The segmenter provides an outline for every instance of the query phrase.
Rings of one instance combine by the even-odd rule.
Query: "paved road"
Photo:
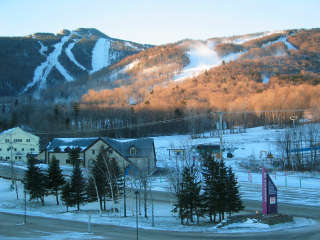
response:
[[[74,232],[86,234],[87,230],[87,224],[78,222],[50,219],[38,217],[28,217],[28,221],[27,225],[16,225],[22,222],[23,218],[22,216],[12,214],[0,213],[0,240],[30,239],[51,239],[52,234],[61,234],[65,232]],[[140,230],[140,239],[194,239],[192,240],[201,239],[261,239],[265,240],[270,239],[279,239],[284,240],[289,239],[320,240],[320,225],[315,225],[301,229],[289,230],[285,230],[266,233],[223,234],[205,233],[190,233],[162,231]],[[93,239],[100,236],[103,239],[136,239],[136,234],[135,229],[123,227],[119,227],[104,225],[94,225],[93,228],[94,235],[87,235],[84,239]],[[279,204],[279,211],[282,213],[297,216],[310,217],[320,222],[320,211],[319,207],[305,206],[301,205]],[[261,202],[257,201],[245,200],[246,210],[253,213],[257,210],[261,209]],[[153,191],[154,198],[158,201],[167,201],[175,197],[164,192],[159,192]],[[11,177],[10,168],[0,167],[0,176]],[[23,170],[17,169],[17,176],[23,177]],[[255,189],[251,189],[251,194],[258,194]],[[77,239],[79,238],[70,236],[71,237],[62,239]]]
[[[53,219],[38,217],[27,217],[27,225],[20,225],[24,216],[4,213],[0,213],[0,239],[50,239],[54,234],[61,236],[69,232],[86,233],[88,228],[86,223]],[[261,239],[265,240],[278,239],[285,240],[287,239],[320,240],[320,225],[309,226],[304,228],[261,233],[223,234],[206,233],[184,232],[157,231],[140,229],[139,233],[139,239],[152,239],[156,240],[173,239],[222,239],[242,239],[251,240]],[[98,236],[101,239],[136,239],[136,228],[118,227],[107,225],[98,225],[96,224],[92,226],[93,235],[86,235],[83,239],[97,239]],[[320,212],[318,208],[281,204],[279,207],[281,212],[298,216],[309,216],[320,221]],[[256,201],[246,201],[245,204],[248,211],[254,211],[260,207],[260,203]],[[67,238],[62,239],[78,239],[77,236],[71,236]]]

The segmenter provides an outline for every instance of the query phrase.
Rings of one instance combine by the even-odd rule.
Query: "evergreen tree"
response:
[[[66,205],[67,211],[68,213],[68,209],[70,206],[74,206],[74,204],[72,200],[71,191],[71,187],[69,182],[68,182],[62,187],[61,198],[61,199],[64,203]]]
[[[228,212],[231,217],[231,213],[236,212],[238,212],[244,209],[240,196],[238,184],[237,180],[233,172],[231,167],[230,166],[227,170],[227,190],[226,199],[227,205],[226,212]]]
[[[59,205],[58,192],[65,183],[65,180],[62,174],[62,170],[60,169],[59,162],[55,157],[56,156],[53,156],[51,161],[50,162],[48,170],[48,189],[49,189],[55,192],[57,205]]]
[[[218,188],[218,179],[217,179],[219,168],[218,162],[213,159],[210,155],[205,155],[203,161],[204,161],[202,169],[202,174],[204,183],[203,190],[204,190],[203,195],[203,203],[204,207],[203,211],[208,215],[211,223],[216,221],[216,214],[218,210],[218,192],[217,194]]]
[[[24,181],[24,188],[29,191],[30,199],[30,200],[35,199],[40,199],[43,206],[44,206],[44,197],[47,191],[46,187],[47,185],[47,178],[46,176],[36,164],[36,160],[33,156],[29,156],[28,159],[28,168],[25,174]]]
[[[179,191],[177,193],[177,201],[173,210],[174,212],[178,212],[182,224],[184,224],[184,219],[187,219],[187,223],[193,222],[193,216],[196,215],[197,217],[197,222],[199,222],[199,218],[202,212],[201,213],[202,204],[200,194],[201,187],[200,182],[197,177],[196,170],[192,167],[187,166],[183,170],[182,177],[182,181],[180,185]]]
[[[76,164],[80,164],[80,160],[79,156],[80,150],[79,148],[74,148],[70,149],[68,154],[68,158],[70,162],[73,166]]]
[[[74,205],[78,206],[77,207],[78,212],[80,209],[80,204],[84,203],[86,200],[86,183],[79,165],[79,161],[78,163],[76,162],[74,166],[71,178],[71,201]]]
[[[92,175],[96,183],[97,187],[98,194],[100,205],[100,209],[103,210],[102,202],[103,204],[104,202],[104,210],[106,210],[105,201],[107,189],[107,175],[106,177],[107,172],[107,168],[105,163],[103,157],[102,153],[99,153],[99,154],[93,168],[92,169]]]
[[[217,209],[219,213],[219,222],[221,222],[224,218],[224,213],[226,212],[227,206],[227,199],[226,201],[227,193],[227,171],[225,166],[224,161],[219,161],[218,165],[217,180],[216,187]]]

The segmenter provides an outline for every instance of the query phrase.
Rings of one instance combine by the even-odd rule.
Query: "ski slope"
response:
[[[74,46],[79,40],[77,40],[71,43],[66,47],[65,52],[69,59],[77,66],[81,69],[85,71],[86,71],[86,68],[77,61],[72,52],[72,49]]]
[[[246,52],[246,51],[235,53],[230,54],[226,56],[220,57],[218,55],[214,48],[217,43],[213,40],[209,40],[205,42],[200,41],[191,44],[187,53],[190,63],[178,74],[174,78],[175,81],[179,81],[183,80],[187,78],[194,77],[207,70],[214,67],[220,66],[223,62],[228,63],[228,62],[237,60],[240,56]],[[222,41],[222,43],[242,44],[249,41],[265,37],[274,34],[283,32],[281,31],[271,31],[247,37],[240,37],[235,39],[231,38],[227,38]],[[285,43],[289,50],[294,49],[294,46],[287,41],[285,37],[284,39],[278,40]]]
[[[89,73],[93,73],[111,64],[110,56],[110,47],[111,45],[110,40],[103,38],[99,38],[96,43],[92,51],[92,69]]]
[[[23,91],[24,93],[34,86],[39,83],[39,89],[42,89],[46,87],[46,82],[47,78],[51,71],[54,67],[58,70],[67,81],[73,81],[73,78],[67,71],[60,63],[58,59],[62,52],[62,49],[65,43],[70,39],[71,35],[71,34],[67,36],[63,36],[60,41],[54,45],[54,49],[47,57],[46,61],[41,64],[35,69],[33,79],[25,88]],[[40,96],[34,95],[38,98]]]

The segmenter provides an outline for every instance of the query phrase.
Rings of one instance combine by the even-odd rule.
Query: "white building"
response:
[[[10,129],[6,130],[0,133],[0,160],[9,161],[13,160],[16,161],[27,161],[27,154],[39,154],[39,147],[40,149],[39,140],[40,138],[37,136],[25,131],[19,127],[17,127]]]

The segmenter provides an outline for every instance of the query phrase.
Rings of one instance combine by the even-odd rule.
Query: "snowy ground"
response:
[[[224,135],[224,143],[229,147],[234,149],[234,157],[230,159],[226,158],[226,164],[232,166],[239,181],[241,194],[243,199],[261,200],[261,173],[250,173],[245,169],[239,166],[239,162],[252,157],[260,159],[260,150],[275,152],[277,135],[281,130],[277,129],[267,130],[261,127],[248,129],[246,133],[232,134]],[[314,223],[311,219],[295,218],[295,223],[282,224],[273,226],[266,226],[260,223],[254,223],[249,219],[244,223],[234,226],[218,229],[214,226],[184,226],[180,225],[179,219],[172,215],[171,211],[172,207],[172,202],[156,202],[154,211],[155,215],[155,227],[152,227],[151,218],[147,220],[139,216],[140,228],[151,229],[183,231],[237,232],[268,231],[278,230],[284,228],[292,228],[304,226]],[[82,211],[78,213],[71,208],[72,212],[67,213],[64,206],[56,206],[54,197],[50,196],[46,198],[46,206],[42,208],[38,202],[28,202],[28,206],[27,210],[29,215],[42,216],[54,218],[87,222],[90,212],[92,215],[92,223],[110,224],[131,227],[135,227],[135,198],[129,198],[127,204],[128,208],[127,212],[129,217],[123,218],[121,212],[114,215],[105,213],[99,216],[97,203],[93,203],[87,204],[81,207]],[[319,190],[320,182],[319,173],[314,173],[302,174],[295,172],[271,172],[270,174],[278,188],[278,202],[285,203],[314,206],[320,206],[320,194]],[[212,137],[193,139],[188,135],[178,135],[172,136],[154,137],[158,167],[175,167],[177,157],[168,153],[170,148],[183,148],[187,149],[198,144],[205,143],[219,143],[218,137]],[[24,214],[23,186],[19,184],[19,200],[16,200],[16,196],[15,192],[10,191],[10,180],[0,179],[0,211],[4,212]],[[152,178],[152,189],[165,192],[172,191],[168,178],[164,175]],[[72,172],[72,167],[63,167],[64,173],[68,175]],[[198,159],[199,157],[196,153],[191,151],[191,158]],[[26,165],[20,164],[18,168],[26,169]],[[8,163],[1,163],[2,167],[8,165]],[[120,200],[119,207],[121,210],[122,203]],[[151,210],[149,207],[149,216],[151,216]],[[46,168],[42,164],[41,168]]]
[[[234,157],[230,159],[225,156],[226,164],[232,167],[236,175],[240,185],[241,194],[244,199],[259,200],[262,198],[261,193],[261,184],[262,180],[261,172],[255,173],[249,171],[239,165],[240,162],[247,161],[251,158],[262,162],[265,157],[265,151],[272,152],[275,156],[279,150],[277,148],[277,138],[283,129],[265,129],[262,127],[247,129],[246,133],[232,134],[223,135],[224,147],[233,149]],[[279,201],[285,203],[298,203],[303,205],[320,206],[320,194],[319,190],[320,182],[320,172],[308,173],[286,172],[273,171],[269,173],[278,188]],[[174,136],[154,137],[158,167],[162,167],[175,168],[177,159],[179,164],[179,158],[169,153],[169,148],[180,149],[188,149],[199,144],[219,144],[219,137],[212,137],[192,139],[189,135],[178,135]],[[170,183],[163,177],[160,179],[154,179],[153,185],[155,189],[165,191],[170,190]],[[191,153],[191,158],[199,159],[196,153]]]
[[[193,231],[223,233],[272,231],[286,228],[296,228],[316,224],[316,222],[310,219],[300,218],[295,218],[293,223],[279,224],[271,226],[257,222],[251,219],[249,219],[243,223],[234,224],[219,228],[213,225],[195,226],[186,226],[180,224],[180,220],[171,213],[172,206],[170,203],[158,202],[154,206],[155,220],[154,218],[155,227],[152,226],[151,209],[149,209],[149,218],[145,219],[143,216],[139,216],[139,227],[145,229],[177,231]],[[67,212],[64,206],[57,206],[53,195],[45,198],[45,207],[42,207],[40,203],[33,201],[31,202],[27,201],[27,216],[38,216],[50,218],[87,222],[90,215],[91,223],[102,224],[109,224],[118,226],[135,227],[136,225],[136,218],[133,214],[135,213],[135,200],[129,198],[127,204],[128,207],[127,212],[128,218],[120,217],[124,214],[122,212],[114,214],[110,213],[104,213],[100,215],[98,211],[98,203],[92,203],[81,206],[81,212],[74,211],[74,208],[70,208],[71,212]],[[0,212],[12,213],[24,215],[24,211],[23,188],[20,183],[18,187],[19,191],[19,200],[16,199],[16,195],[14,191],[10,191],[10,185],[11,181],[2,179],[0,179]],[[52,239],[64,239],[64,237],[75,237],[74,233],[67,233],[69,232],[52,236]],[[83,237],[85,239],[87,235],[80,234],[79,238]],[[21,222],[23,221],[23,217],[21,217]]]

